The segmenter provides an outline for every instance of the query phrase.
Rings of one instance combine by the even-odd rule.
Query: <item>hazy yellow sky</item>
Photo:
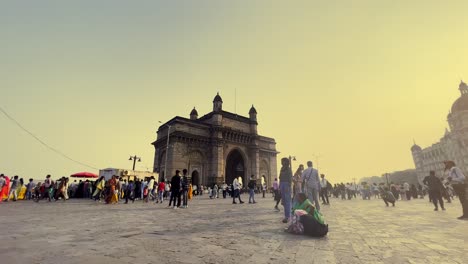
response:
[[[158,120],[166,121],[176,115],[187,116],[195,105],[201,115],[211,111],[213,98],[219,90],[224,102],[225,111],[234,111],[234,92],[237,88],[237,113],[247,115],[251,104],[257,107],[260,133],[276,138],[280,156],[295,155],[301,164],[320,153],[319,166],[332,182],[343,181],[414,167],[409,149],[414,138],[419,145],[426,146],[438,140],[444,133],[447,115],[453,101],[459,96],[458,85],[462,78],[468,79],[467,1],[250,1],[78,1],[74,2],[48,1],[13,1],[0,3],[0,105],[25,126],[46,142],[76,159],[99,168],[109,167],[132,168],[128,156],[135,153],[143,158],[137,169],[152,169],[154,152],[151,142],[155,140]],[[45,148],[0,114],[1,135],[0,172],[25,177],[43,178],[46,173],[56,177],[90,169],[69,161]]]

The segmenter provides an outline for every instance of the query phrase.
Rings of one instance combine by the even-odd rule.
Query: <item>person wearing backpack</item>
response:
[[[312,161],[308,161],[307,164],[308,168],[302,173],[302,179],[305,183],[305,192],[307,196],[310,201],[314,201],[315,205],[315,208],[320,211],[319,193],[320,191],[320,182],[318,170],[314,169]]]

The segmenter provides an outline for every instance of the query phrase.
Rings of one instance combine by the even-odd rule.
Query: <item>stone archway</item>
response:
[[[200,184],[200,179],[199,172],[196,170],[194,170],[191,175],[191,178],[192,186],[199,186]]]
[[[225,180],[226,184],[232,184],[233,180],[238,177],[240,176],[243,180],[245,183],[246,167],[245,165],[246,163],[240,151],[236,149],[233,149],[228,155],[226,159],[225,176]]]
[[[262,180],[263,182],[264,180],[267,185],[268,186],[271,184],[269,164],[268,163],[266,160],[262,160],[260,164],[259,172]]]

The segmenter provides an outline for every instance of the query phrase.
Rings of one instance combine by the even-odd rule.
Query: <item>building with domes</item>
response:
[[[199,118],[198,112],[194,107],[188,118],[177,116],[160,126],[157,132],[157,139],[153,143],[155,150],[154,167],[162,179],[170,179],[176,170],[187,169],[193,185],[211,185],[215,183],[220,184],[224,182],[230,185],[235,177],[241,177],[245,184],[251,175],[255,175],[259,183],[264,179],[269,187],[277,175],[277,156],[275,139],[259,135],[257,131],[257,111],[252,104],[248,117],[229,112],[223,110],[223,101],[218,92],[213,101],[213,111]]]
[[[454,161],[459,168],[466,174],[468,174],[468,85],[462,81],[459,86],[459,88],[461,95],[453,104],[447,118],[450,129],[446,129],[444,136],[439,141],[431,146],[424,149],[415,144],[412,146],[411,150],[420,183],[424,177],[429,175],[429,171],[432,170],[436,171],[436,175],[440,177],[444,176],[444,166],[443,161],[450,160]]]

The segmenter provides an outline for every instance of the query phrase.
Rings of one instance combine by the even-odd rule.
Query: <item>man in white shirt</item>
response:
[[[323,174],[321,174],[320,187],[321,185],[320,194],[321,198],[324,205],[329,205],[328,188],[328,182],[325,178],[325,175]]]
[[[148,194],[146,198],[146,202],[149,202],[150,199],[153,199],[153,192],[155,181],[155,180],[154,176],[151,176],[150,180],[147,186],[148,188]]]
[[[241,204],[245,203],[241,200],[240,194],[241,184],[238,179],[239,178],[235,178],[233,181],[232,187],[233,189],[233,204],[237,204],[235,200],[237,198],[239,199],[239,203]]]
[[[462,171],[459,169],[453,161],[446,161],[444,162],[445,166],[445,169],[448,173],[448,178],[446,178],[450,181],[455,192],[459,198],[462,205],[463,212],[462,216],[458,217],[458,219],[464,220],[468,220],[468,204],[466,194],[466,186],[465,182],[466,178]]]

